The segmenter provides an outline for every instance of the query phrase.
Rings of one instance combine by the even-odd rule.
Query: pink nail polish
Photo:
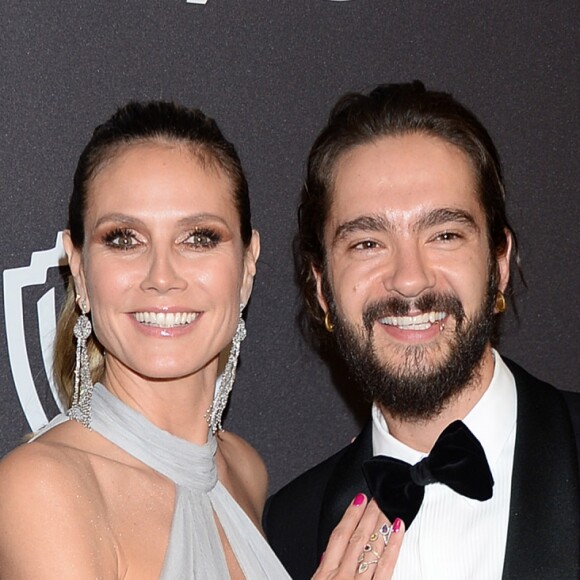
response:
[[[400,518],[396,518],[393,523],[392,526],[392,532],[394,533],[398,533],[400,530],[400,526],[401,528],[402,521]]]
[[[360,493],[356,495],[353,501],[353,505],[358,506],[359,506],[363,503],[365,499],[365,495],[361,493]]]

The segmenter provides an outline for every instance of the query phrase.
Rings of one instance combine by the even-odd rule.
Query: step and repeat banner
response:
[[[518,290],[519,320],[512,313],[505,324],[501,350],[541,378],[567,390],[580,390],[578,336],[580,278],[577,266],[579,242],[578,85],[577,2],[502,1],[326,0],[109,0],[43,2],[5,0],[0,8],[0,263],[3,271],[0,316],[0,456],[57,413],[61,403],[51,375],[55,319],[64,293],[63,276],[66,271],[61,239],[76,161],[93,128],[130,99],[168,99],[199,108],[215,118],[238,149],[250,183],[254,225],[261,232],[262,252],[247,319],[248,333],[225,426],[247,438],[265,458],[270,472],[272,491],[350,440],[358,431],[364,411],[346,385],[336,385],[326,364],[303,342],[296,320],[298,305],[291,248],[296,226],[296,211],[306,154],[335,100],[346,91],[366,89],[380,83],[422,79],[427,87],[449,91],[476,112],[493,136],[504,161],[512,221],[519,233],[528,288]]]

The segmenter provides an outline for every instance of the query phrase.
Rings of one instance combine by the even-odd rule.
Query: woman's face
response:
[[[202,162],[186,146],[146,143],[132,145],[122,149],[99,170],[89,186],[87,210],[85,218],[85,242],[82,251],[75,249],[67,235],[65,242],[77,291],[90,308],[94,332],[106,351],[107,373],[113,365],[146,378],[175,379],[189,376],[207,367],[215,374],[218,353],[230,342],[237,324],[240,304],[245,304],[249,298],[259,250],[259,237],[255,231],[247,250],[242,243],[239,217],[234,201],[231,181],[215,164]]]

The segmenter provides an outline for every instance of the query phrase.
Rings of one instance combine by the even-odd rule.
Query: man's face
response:
[[[491,362],[489,339],[493,325],[493,305],[497,289],[506,289],[509,272],[509,252],[499,258],[490,255],[484,212],[478,202],[473,169],[465,153],[438,138],[417,134],[389,137],[354,148],[338,160],[330,209],[325,231],[326,269],[317,275],[320,302],[323,309],[331,309],[335,323],[337,341],[353,372],[370,396],[403,418],[432,416],[471,380],[485,354]]]

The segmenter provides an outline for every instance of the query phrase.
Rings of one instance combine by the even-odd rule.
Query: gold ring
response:
[[[368,561],[364,561],[360,562],[358,567],[357,572],[359,575],[365,573],[368,569],[370,565],[377,564],[379,560],[375,558],[375,560]]]

